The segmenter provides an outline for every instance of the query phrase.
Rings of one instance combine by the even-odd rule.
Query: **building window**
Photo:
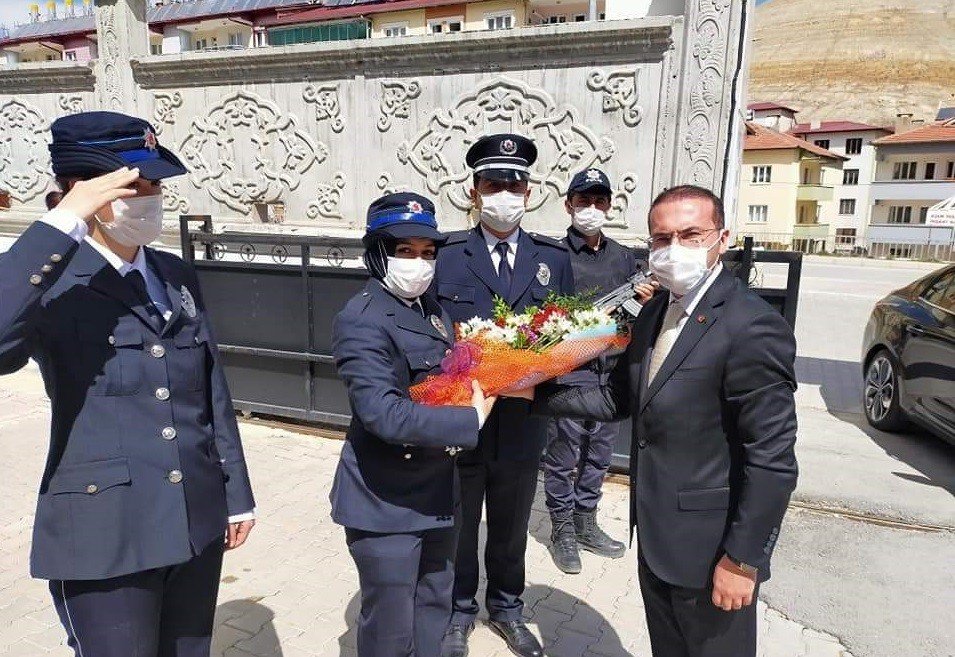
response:
[[[606,14],[604,13],[600,13],[598,18],[600,19],[598,20],[606,20]]]
[[[772,166],[753,166],[753,174],[752,183],[771,183]]]
[[[431,20],[428,24],[430,33],[434,34],[453,33],[461,32],[463,28],[463,17],[451,17]]]
[[[577,22],[582,22],[586,21],[587,18],[585,14],[576,14],[574,17],[574,21]]]
[[[817,146],[828,150],[830,147],[830,139],[818,139],[820,140],[815,140],[814,144]]]
[[[76,51],[71,50],[69,51],[64,51],[64,61],[77,61],[77,55]]]
[[[385,37],[387,38],[407,36],[408,24],[406,23],[402,23],[398,24],[384,25],[382,29]]]
[[[506,12],[508,13],[492,14],[485,14],[486,25],[488,30],[495,30],[510,29],[514,27],[514,12]]]
[[[902,223],[907,224],[911,223],[912,206],[891,206],[889,210],[889,216],[888,223]]]
[[[920,208],[919,215],[919,219],[918,223],[925,224],[927,220],[927,214],[930,206],[924,206]]]
[[[859,169],[845,169],[843,179],[843,185],[857,185],[859,176]]]
[[[916,162],[896,162],[893,171],[893,180],[911,180],[915,179],[916,171]]]
[[[254,47],[267,47],[269,44],[268,37],[268,33],[265,31],[256,31],[253,36]]]
[[[846,140],[846,155],[856,155],[862,153],[862,148],[863,142],[862,138],[852,138]]]
[[[836,228],[835,239],[836,246],[851,247],[856,244],[857,229],[853,228]]]
[[[195,41],[195,46],[194,46],[196,50],[205,50],[208,46],[208,42],[207,38],[203,37],[204,38],[197,38]]]
[[[936,165],[933,161],[925,164],[925,180],[934,180],[935,178]]]
[[[274,46],[356,39],[368,39],[368,23],[363,20],[356,21],[328,23],[269,30],[267,38],[269,44]]]
[[[749,222],[754,223],[766,223],[768,220],[768,205],[750,205],[748,208]]]
[[[150,44],[150,51],[152,55],[162,55],[162,44]]]
[[[563,24],[567,22],[567,17],[563,15],[555,15],[548,17],[547,22],[549,24]]]
[[[244,43],[243,35],[240,33],[229,33],[228,38],[229,46],[232,48],[239,48],[243,47]]]
[[[856,207],[856,199],[840,199],[839,214],[841,215],[854,215]]]
[[[951,179],[955,178],[955,161],[951,161],[947,163],[947,173],[946,178]]]

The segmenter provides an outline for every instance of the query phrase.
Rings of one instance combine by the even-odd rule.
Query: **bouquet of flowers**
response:
[[[477,380],[487,395],[495,395],[530,387],[568,373],[605,352],[622,350],[628,344],[629,335],[618,327],[616,320],[579,296],[561,296],[551,293],[541,307],[529,307],[522,313],[514,313],[503,299],[496,297],[492,319],[474,318],[456,326],[457,342],[441,364],[442,373],[430,377],[410,389],[411,399],[429,405],[469,405],[471,398],[471,379]]]

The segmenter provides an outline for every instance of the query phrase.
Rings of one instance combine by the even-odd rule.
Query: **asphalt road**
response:
[[[768,604],[800,623],[838,636],[856,657],[942,657],[955,655],[955,628],[950,620],[955,603],[955,448],[922,431],[892,436],[869,428],[861,414],[861,367],[859,363],[863,330],[873,304],[886,294],[934,270],[938,265],[808,258],[804,262],[797,325],[799,390],[797,394],[800,428],[797,449],[801,476],[794,500],[798,506],[789,512],[773,561],[773,577],[761,591]],[[781,271],[766,268],[762,273],[764,284],[779,284]]]

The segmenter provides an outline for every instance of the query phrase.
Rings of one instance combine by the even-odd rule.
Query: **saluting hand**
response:
[[[65,195],[57,206],[57,210],[64,210],[75,214],[89,224],[93,219],[95,213],[108,204],[119,199],[136,196],[137,190],[128,186],[139,178],[139,169],[125,167],[116,171],[86,181],[77,181]]]
[[[232,550],[242,546],[245,542],[255,524],[255,520],[251,519],[243,521],[229,524],[227,530],[227,534],[225,540],[226,550]]]

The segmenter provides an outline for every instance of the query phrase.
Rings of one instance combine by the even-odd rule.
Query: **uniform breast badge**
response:
[[[541,285],[546,286],[549,284],[551,277],[551,272],[549,266],[545,263],[539,263],[538,268],[536,275],[537,280]]]
[[[441,318],[436,315],[430,315],[430,321],[432,325],[446,340],[449,336],[447,329],[441,319]]]
[[[195,301],[191,293],[186,286],[183,285],[181,289],[182,303],[182,309],[189,318],[195,318],[197,315],[197,309]]]

